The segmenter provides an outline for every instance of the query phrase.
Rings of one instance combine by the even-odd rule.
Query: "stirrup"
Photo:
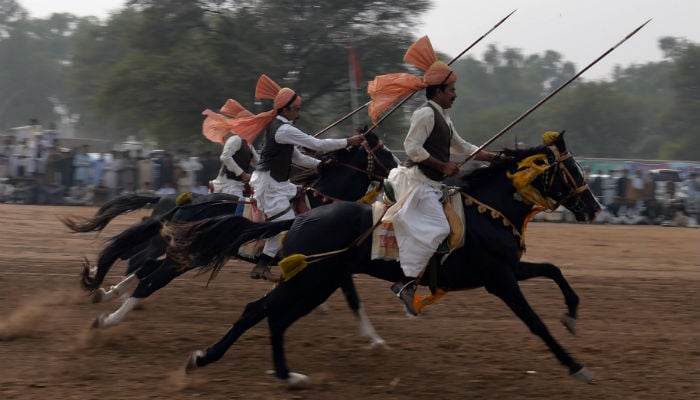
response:
[[[391,289],[396,295],[403,303],[406,309],[410,314],[414,316],[418,316],[418,312],[416,310],[414,306],[414,300],[416,288],[416,279],[413,279],[406,283],[401,282],[397,282],[392,285]]]

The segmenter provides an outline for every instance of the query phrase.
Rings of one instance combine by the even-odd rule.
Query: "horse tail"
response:
[[[60,217],[61,221],[70,229],[74,232],[79,233],[84,233],[94,231],[100,231],[104,229],[110,221],[120,215],[140,209],[150,204],[157,203],[161,198],[157,196],[143,196],[132,194],[128,194],[112,199],[101,206],[92,218],[82,217]]]
[[[92,292],[99,288],[112,265],[119,259],[126,260],[145,249],[149,244],[149,240],[160,232],[162,225],[161,220],[157,218],[151,218],[127,229],[109,240],[107,245],[101,251],[97,262],[95,275],[91,276],[89,267],[84,268],[81,280],[82,287],[86,290]]]
[[[204,271],[211,270],[215,273],[232,257],[238,257],[238,248],[247,242],[269,238],[290,228],[295,219],[269,222],[253,222],[246,218],[238,216],[223,216],[205,219],[200,221],[174,224],[172,230],[175,246],[180,251],[189,254],[197,267]]]

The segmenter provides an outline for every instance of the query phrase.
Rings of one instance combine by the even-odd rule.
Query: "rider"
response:
[[[425,71],[423,79],[407,74],[396,74],[377,76],[368,89],[374,103],[369,108],[373,120],[394,102],[412,91],[425,88],[427,101],[413,113],[407,135],[404,141],[404,148],[408,159],[403,165],[390,171],[388,181],[394,190],[397,202],[387,212],[384,218],[393,222],[400,255],[400,261],[405,277],[392,285],[391,290],[402,300],[410,314],[417,315],[413,302],[417,280],[442,241],[451,232],[441,204],[443,178],[458,174],[459,164],[450,160],[451,149],[455,154],[471,154],[479,148],[467,142],[458,135],[446,110],[451,107],[456,97],[455,84],[457,77],[448,65],[438,60],[429,39],[425,36],[412,45],[403,57],[405,61]],[[499,157],[495,153],[480,151],[475,156],[475,160],[492,161]]]
[[[203,126],[203,134],[209,138],[224,144],[220,158],[222,164],[217,177],[212,183],[213,192],[230,194],[243,198],[246,184],[250,181],[251,174],[259,161],[259,157],[255,149],[233,131],[228,129],[228,124],[231,119],[253,116],[253,114],[233,99],[228,99],[217,115],[208,114]]]
[[[246,134],[258,131],[264,131],[264,142],[258,165],[252,175],[250,183],[254,191],[253,198],[257,201],[257,206],[264,214],[267,220],[283,220],[295,218],[290,201],[297,193],[296,185],[288,181],[292,164],[307,168],[316,168],[320,161],[301,153],[295,146],[300,146],[318,152],[327,152],[347,147],[360,145],[365,138],[361,135],[355,135],[345,139],[318,139],[299,130],[292,124],[300,117],[301,99],[291,88],[282,88],[263,73],[256,87],[256,99],[274,99],[274,109],[251,117],[232,120],[232,130]],[[276,280],[270,270],[271,263],[281,246],[280,241],[282,233],[266,240],[260,259],[250,274],[252,279]]]

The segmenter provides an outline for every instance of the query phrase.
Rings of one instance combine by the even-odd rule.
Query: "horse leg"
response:
[[[148,259],[141,263],[140,267],[125,277],[116,285],[111,286],[108,290],[101,288],[96,291],[93,297],[93,303],[108,301],[120,296],[124,295],[134,286],[147,277],[160,267],[161,261],[154,258],[152,259]]]
[[[146,248],[129,259],[128,269],[127,267],[126,275],[136,272],[140,269],[150,260],[159,258],[166,253],[166,246],[164,241],[158,234],[156,237],[152,238]],[[142,275],[144,276],[149,275],[150,271]]]
[[[562,365],[568,367],[571,376],[587,383],[592,383],[593,379],[591,374],[586,368],[575,361],[568,353],[553,337],[543,322],[530,306],[519,287],[517,281],[508,279],[506,282],[500,282],[494,285],[487,285],[486,288],[489,292],[495,295],[505,302],[508,307],[526,324],[532,333],[538,336],[542,339]]]
[[[568,311],[561,316],[560,320],[570,333],[575,334],[576,330],[577,309],[579,304],[579,298],[561,272],[560,268],[550,263],[533,263],[520,261],[516,267],[515,271],[517,280],[520,281],[536,277],[545,277],[554,281],[558,286],[563,294]]]
[[[132,297],[128,297],[117,310],[109,314],[103,314],[99,316],[93,321],[92,328],[105,328],[113,326],[118,324],[125,316],[128,313],[135,308],[138,303],[142,300],[137,298]]]
[[[370,321],[362,306],[353,280],[352,275],[348,274],[341,284],[341,288],[349,306],[359,321],[361,334],[371,339],[371,347],[375,348],[376,347],[387,348],[385,341],[378,335]]]
[[[100,315],[93,323],[93,328],[104,328],[116,325],[145,298],[149,296],[166,285],[174,279],[188,270],[186,269],[181,269],[176,266],[171,265],[170,260],[166,259],[161,261],[153,260],[153,264],[157,265],[155,271],[139,281],[138,285],[134,290],[130,297],[125,300],[120,308],[113,313]]]
[[[92,301],[93,303],[97,303],[105,301],[109,301],[124,294],[137,283],[139,278],[133,273],[123,278],[120,282],[115,285],[110,286],[108,290],[101,288],[98,289],[93,296]]]
[[[192,353],[186,366],[186,371],[190,371],[196,368],[202,367],[219,360],[225,353],[236,341],[242,334],[268,316],[267,302],[269,300],[267,295],[257,300],[247,304],[243,312],[236,322],[232,325],[226,333],[220,340],[203,351],[199,350]]]

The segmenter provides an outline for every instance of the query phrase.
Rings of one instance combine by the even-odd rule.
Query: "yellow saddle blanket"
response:
[[[461,195],[456,191],[448,191],[449,199],[443,203],[443,209],[447,218],[450,228],[450,233],[438,250],[439,253],[446,253],[444,260],[448,254],[464,245],[464,228],[465,218]],[[393,224],[388,221],[382,221],[374,230],[372,234],[371,259],[375,260],[379,259],[399,261],[399,250],[394,230]],[[372,204],[373,222],[375,225],[384,214],[386,209],[392,205],[381,201],[377,201]]]

